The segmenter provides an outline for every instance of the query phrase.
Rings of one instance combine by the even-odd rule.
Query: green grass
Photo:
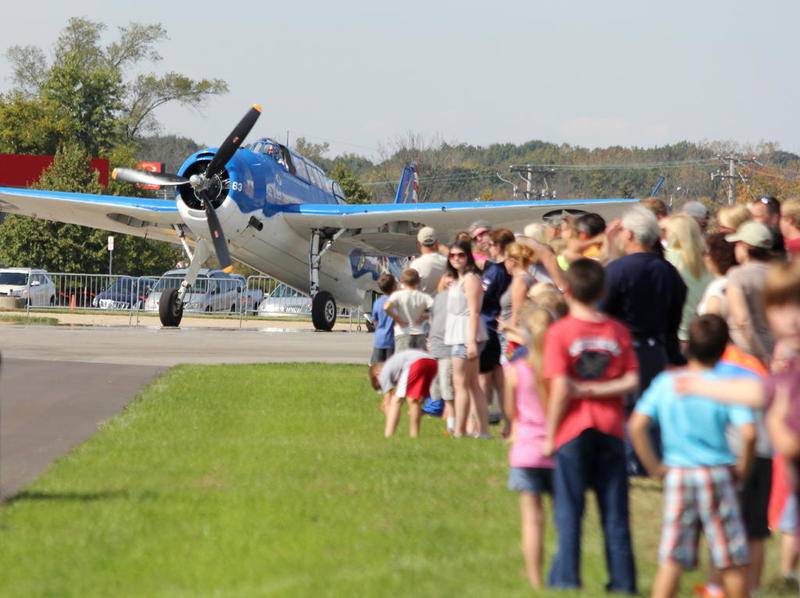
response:
[[[0,324],[20,324],[24,325],[28,324],[43,325],[58,325],[58,318],[21,315],[2,313],[0,313]]]
[[[17,596],[202,595],[235,596],[529,596],[518,546],[517,496],[506,490],[506,447],[502,442],[444,438],[439,420],[424,419],[422,438],[414,442],[404,436],[408,422],[402,421],[399,437],[383,440],[378,400],[366,383],[363,366],[289,365],[176,367],[147,388],[125,412],[108,423],[96,436],[53,465],[48,473],[0,510],[0,594]],[[660,491],[652,484],[633,489],[633,529],[641,589],[648,590],[653,576],[660,521]],[[599,524],[593,506],[584,525],[584,593],[550,593],[554,596],[600,596],[606,579]],[[701,579],[700,572],[684,577],[684,591]],[[555,533],[548,528],[549,557]]]

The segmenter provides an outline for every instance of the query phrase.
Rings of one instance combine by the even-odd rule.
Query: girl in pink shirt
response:
[[[511,420],[511,446],[509,454],[510,473],[508,483],[509,489],[520,492],[522,547],[528,579],[533,588],[540,588],[542,584],[544,514],[541,493],[552,492],[552,475],[553,461],[542,452],[546,437],[545,405],[546,397],[543,379],[541,375],[544,335],[553,318],[550,312],[543,308],[535,308],[525,320],[530,336],[527,356],[513,361],[505,365],[505,409]]]

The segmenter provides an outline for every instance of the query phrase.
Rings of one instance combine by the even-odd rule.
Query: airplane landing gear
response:
[[[179,289],[174,288],[164,291],[161,295],[159,301],[159,315],[162,325],[166,327],[179,327],[183,313],[183,301],[179,299]]]
[[[200,240],[197,244],[194,253],[190,258],[190,264],[185,277],[181,283],[180,288],[164,289],[159,299],[159,317],[163,327],[178,327],[182,319],[186,294],[195,281],[200,267],[210,255],[210,250],[205,240]]]
[[[312,298],[312,321],[315,329],[319,330],[330,331],[335,325],[337,314],[337,307],[334,297],[326,291],[320,291]]]
[[[331,331],[336,323],[337,309],[336,302],[332,294],[326,291],[320,290],[319,279],[319,270],[322,256],[343,233],[343,228],[331,236],[325,236],[323,248],[323,231],[319,229],[314,229],[311,234],[309,260],[309,288],[312,299],[312,321],[315,329],[323,331]]]

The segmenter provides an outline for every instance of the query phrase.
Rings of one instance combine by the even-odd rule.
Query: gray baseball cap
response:
[[[417,236],[417,240],[421,246],[431,246],[435,245],[437,241],[437,237],[436,230],[431,227],[425,226],[419,230]]]
[[[698,220],[705,220],[708,218],[709,212],[705,205],[698,201],[690,201],[684,204],[681,211],[686,214],[689,215]]]

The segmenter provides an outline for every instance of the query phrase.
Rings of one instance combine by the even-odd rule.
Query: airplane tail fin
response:
[[[418,203],[418,187],[417,162],[415,161],[406,165],[403,170],[397,189],[396,195],[394,201],[395,204],[408,203]]]

